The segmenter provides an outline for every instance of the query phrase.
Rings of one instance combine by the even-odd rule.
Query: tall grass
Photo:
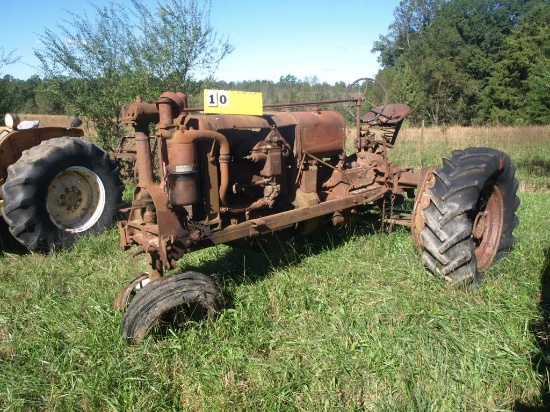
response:
[[[489,270],[484,284],[476,291],[454,291],[426,273],[405,229],[395,228],[391,235],[381,231],[376,215],[364,214],[359,225],[351,229],[322,229],[301,242],[279,235],[261,240],[256,248],[243,249],[221,246],[186,255],[179,263],[181,271],[194,269],[217,276],[230,302],[217,321],[195,324],[183,330],[174,329],[162,339],[147,338],[141,345],[129,346],[119,338],[121,315],[112,309],[112,302],[123,285],[146,268],[145,261],[118,250],[116,230],[79,242],[73,249],[46,256],[9,249],[0,256],[0,409],[9,411],[44,410],[126,411],[159,410],[219,411],[236,410],[373,411],[418,410],[464,411],[479,410],[546,410],[548,374],[550,275],[550,195],[549,184],[550,142],[546,129],[527,138],[498,129],[492,136],[489,129],[473,137],[472,130],[435,135],[420,142],[417,129],[405,129],[392,157],[393,162],[417,166],[437,163],[453,149],[477,144],[507,149],[518,168],[522,204],[518,212],[521,222],[516,232],[519,243],[509,257]]]
[[[392,159],[395,163],[416,166],[428,166],[441,164],[440,157],[450,155],[453,150],[473,146],[481,146],[497,148],[510,154],[518,169],[518,177],[523,188],[535,191],[550,191],[550,127],[544,126],[516,127],[458,127],[413,128],[404,128],[398,138],[396,150],[392,153]]]

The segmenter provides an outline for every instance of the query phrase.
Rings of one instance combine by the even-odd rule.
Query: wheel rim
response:
[[[85,231],[92,227],[99,219],[103,212],[105,205],[105,189],[101,180],[94,172],[84,167],[77,166],[68,168],[55,176],[48,187],[46,198],[46,207],[51,221],[59,228],[73,233],[77,233]]]
[[[124,289],[120,292],[115,301],[114,306],[115,310],[126,310],[127,307],[131,299],[136,292],[146,286],[150,281],[148,273],[141,274],[132,281],[126,285]]]
[[[476,210],[472,231],[472,236],[475,246],[475,253],[478,267],[481,271],[485,271],[491,264],[495,257],[500,243],[502,232],[504,217],[504,201],[501,189],[494,183],[489,183],[483,189]]]

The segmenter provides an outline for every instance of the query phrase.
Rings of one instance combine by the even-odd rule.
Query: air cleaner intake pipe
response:
[[[229,143],[224,135],[214,131],[208,130],[177,130],[167,142],[168,148],[168,165],[167,170],[169,175],[170,193],[170,201],[175,204],[184,206],[199,202],[198,184],[197,179],[198,166],[196,162],[195,142],[203,140],[216,141],[220,146],[220,153],[218,158],[220,173],[220,178],[219,197],[222,204],[227,206],[227,193],[229,185],[229,163],[231,160]]]

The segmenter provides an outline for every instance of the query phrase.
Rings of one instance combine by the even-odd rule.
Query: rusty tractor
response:
[[[289,228],[299,233],[310,231],[322,220],[338,225],[346,224],[357,213],[384,203],[385,221],[410,226],[415,246],[422,251],[422,260],[427,269],[453,286],[478,284],[489,266],[508,252],[515,242],[513,231],[519,221],[515,213],[519,204],[515,168],[508,155],[495,149],[475,147],[457,151],[443,160],[443,167],[415,169],[392,164],[388,156],[410,107],[402,104],[388,104],[384,88],[374,79],[362,78],[349,85],[350,95],[340,100],[274,105],[265,105],[263,115],[201,114],[202,108],[189,108],[185,93],[164,92],[155,103],[143,103],[140,98],[122,109],[122,120],[135,129],[138,181],[127,220],[119,222],[122,249],[135,246],[134,255],[145,253],[148,259],[149,272],[140,275],[123,289],[115,301],[116,308],[125,310],[121,331],[122,338],[138,342],[170,314],[184,313],[192,317],[213,318],[224,304],[223,292],[209,276],[194,271],[163,276],[166,271],[176,269],[178,259],[193,250],[263,235]],[[326,103],[347,103],[356,119],[355,153],[345,154],[346,122],[341,112],[319,109]],[[414,209],[407,215],[394,215],[392,206],[402,204],[405,196],[414,198]],[[162,170],[154,170],[150,135],[151,125],[156,125],[157,163]],[[382,89],[380,104],[371,104],[366,91],[374,85]],[[303,111],[294,111],[298,106],[310,108]],[[283,107],[287,111],[266,111]]]
[[[39,127],[39,121],[20,121],[18,116],[8,113],[5,117],[5,126],[0,128],[0,214],[6,222],[10,232],[16,240],[30,250],[47,252],[57,248],[71,246],[79,236],[96,233],[113,224],[121,204],[123,185],[119,178],[117,165],[103,149],[83,139],[83,131],[77,127],[81,124],[80,119],[75,119],[70,127]]]

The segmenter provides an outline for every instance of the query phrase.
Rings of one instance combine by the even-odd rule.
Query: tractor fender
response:
[[[76,128],[52,127],[43,127],[39,128],[20,130],[14,130],[5,135],[0,138],[0,186],[4,185],[7,174],[7,169],[10,165],[15,163],[21,156],[24,151],[38,145],[42,142],[50,139],[64,136],[69,137],[84,137],[84,130]]]

